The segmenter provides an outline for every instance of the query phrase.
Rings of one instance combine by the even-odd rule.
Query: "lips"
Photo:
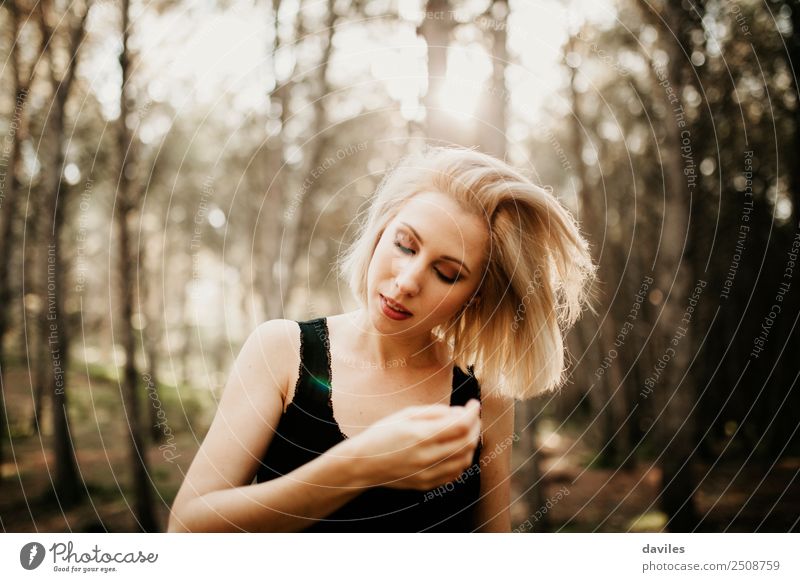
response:
[[[390,307],[400,312],[409,315],[413,315],[410,311],[401,304],[381,294],[381,295],[385,300]]]

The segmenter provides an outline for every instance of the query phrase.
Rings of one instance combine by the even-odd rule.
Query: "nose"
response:
[[[395,283],[400,293],[407,295],[416,295],[420,289],[420,279],[421,275],[419,265],[412,258],[407,259],[394,259],[394,263]]]

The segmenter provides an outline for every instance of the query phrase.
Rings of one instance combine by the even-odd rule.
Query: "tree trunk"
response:
[[[283,268],[278,264],[280,245],[276,242],[288,222],[294,218],[291,206],[284,203],[287,167],[284,153],[286,145],[282,131],[291,115],[291,95],[293,84],[294,66],[284,79],[279,79],[275,65],[277,55],[284,46],[279,34],[279,12],[283,0],[273,0],[272,13],[272,27],[274,32],[271,45],[266,47],[273,64],[272,73],[275,77],[276,85],[269,95],[270,106],[266,121],[272,120],[274,111],[279,111],[277,119],[281,129],[274,135],[265,137],[262,146],[253,156],[262,159],[255,167],[264,169],[263,174],[257,169],[254,173],[257,183],[253,186],[258,190],[266,188],[264,202],[253,209],[249,217],[252,221],[247,228],[257,239],[254,243],[255,263],[261,267],[250,273],[249,278],[255,287],[254,294],[261,299],[262,318],[267,320],[280,316],[280,306],[285,304],[285,299],[276,294],[274,282],[281,274],[276,277],[276,271]],[[301,2],[295,25],[295,40],[299,43],[304,33]]]
[[[626,398],[622,383],[622,374],[619,368],[619,360],[615,355],[612,338],[617,334],[617,327],[608,297],[603,297],[600,324],[594,335],[597,356],[591,359],[597,362],[596,370],[603,370],[592,390],[599,391],[601,395],[590,396],[596,413],[601,415],[601,461],[604,465],[617,467],[626,459],[632,458],[627,446],[630,441],[628,433]],[[590,243],[594,260],[598,265],[604,283],[613,279],[613,255],[608,249],[601,255],[604,218],[598,209],[589,186],[588,172],[583,160],[585,145],[583,132],[587,125],[586,117],[583,113],[580,94],[576,88],[577,68],[571,68],[570,90],[573,110],[571,118],[572,154],[580,184],[579,191],[581,225]],[[577,41],[572,37],[567,46],[568,51],[577,50]]]
[[[518,412],[517,433],[521,435],[520,442],[520,451],[523,461],[518,472],[523,488],[522,496],[528,509],[528,517],[522,524],[530,523],[530,526],[525,525],[525,532],[544,532],[550,530],[550,521],[547,513],[541,510],[546,504],[543,486],[542,475],[539,462],[540,454],[536,437],[537,429],[538,408],[534,400],[530,399],[523,402],[517,408]]]
[[[38,305],[34,303],[26,307],[26,316],[31,318],[31,334],[26,340],[34,369],[33,379],[34,385],[33,416],[31,422],[32,434],[40,434],[46,424],[43,415],[46,403],[49,354],[47,352],[47,342],[48,328],[44,299],[46,295],[46,288],[40,269],[25,269],[23,275],[24,293],[40,299]],[[43,213],[33,212],[26,217],[26,237],[29,241],[23,248],[24,260],[27,265],[38,265],[46,261],[41,240],[43,231]],[[32,190],[31,194],[37,207],[46,207],[45,193],[39,188]]]
[[[680,6],[662,2],[660,17],[650,11],[655,9],[648,5],[643,6],[642,13],[656,27],[679,32],[679,39],[667,34],[663,49],[670,59],[666,65],[653,63],[649,70],[653,80],[653,88],[664,101],[666,108],[663,149],[664,201],[663,227],[655,276],[655,285],[665,293],[665,302],[657,320],[657,357],[662,358],[669,351],[670,358],[653,392],[658,418],[656,430],[657,442],[664,444],[659,453],[659,462],[662,469],[660,504],[669,517],[668,530],[675,532],[693,531],[698,523],[694,497],[696,479],[693,473],[695,432],[692,405],[694,398],[688,372],[691,356],[691,344],[688,332],[676,345],[672,345],[689,299],[691,275],[691,263],[683,258],[686,251],[684,241],[688,240],[689,218],[694,182],[688,182],[682,167],[692,161],[691,134],[682,108],[684,53],[681,36],[688,33],[688,23]]]
[[[65,218],[67,192],[61,181],[61,173],[64,165],[63,134],[63,102],[56,98],[53,104],[51,119],[52,147],[55,151],[51,158],[52,162],[47,213],[48,219],[52,221],[44,234],[46,246],[46,259],[43,264],[45,270],[47,338],[49,362],[49,374],[47,380],[47,393],[52,395],[53,438],[56,466],[55,490],[60,503],[65,506],[71,506],[77,503],[82,496],[68,414],[68,400],[67,395],[69,360],[69,331],[66,319],[65,300],[66,289],[65,280],[67,266],[63,258],[60,240]]]
[[[316,216],[309,209],[314,198],[319,189],[319,178],[314,176],[324,164],[323,156],[326,152],[326,145],[330,141],[323,136],[327,123],[327,117],[325,107],[327,101],[326,97],[331,91],[326,78],[333,48],[333,38],[338,17],[334,9],[334,0],[328,0],[327,15],[325,27],[326,35],[324,49],[317,72],[315,85],[318,91],[318,98],[313,101],[314,119],[311,134],[314,138],[311,152],[304,169],[305,178],[302,182],[303,186],[297,194],[299,198],[293,217],[286,221],[284,232],[284,244],[287,251],[285,261],[279,261],[282,269],[285,263],[286,268],[279,279],[279,296],[283,302],[287,301],[294,283],[295,268],[301,244],[307,244],[309,234]],[[273,313],[270,317],[283,317],[283,314]],[[307,190],[305,184],[309,184]]]
[[[800,4],[799,0],[794,0],[785,3],[790,9],[793,34],[785,39],[787,50],[782,52],[787,61],[787,69],[795,73],[789,75],[791,80],[796,100],[795,106],[792,108],[794,125],[793,131],[794,151],[795,157],[800,156],[800,108],[797,104],[800,100],[800,81],[797,68],[800,63]],[[793,209],[793,217],[792,224],[800,224],[800,164],[792,163],[789,165],[791,198]]]
[[[123,377],[125,410],[130,436],[130,461],[133,474],[133,487],[137,521],[140,529],[145,532],[157,531],[158,526],[153,507],[153,496],[148,468],[147,452],[144,446],[142,420],[139,403],[139,385],[136,365],[135,334],[133,316],[135,278],[132,273],[134,260],[129,219],[135,207],[133,196],[134,189],[126,169],[133,166],[129,158],[133,146],[131,133],[126,124],[129,110],[126,93],[129,83],[129,16],[130,0],[122,0],[122,49],[119,57],[122,76],[120,96],[120,115],[118,125],[118,139],[119,171],[115,218],[119,230],[118,246],[119,298],[122,314],[121,333],[125,357]]]
[[[0,166],[0,175],[3,175],[5,188],[0,190],[0,254],[3,258],[0,262],[0,467],[2,467],[4,455],[4,440],[7,435],[5,401],[3,390],[5,383],[4,378],[7,368],[5,338],[10,325],[10,317],[12,301],[10,271],[14,256],[14,248],[16,244],[14,227],[17,217],[19,205],[18,184],[17,177],[21,175],[20,160],[20,144],[26,137],[27,120],[25,114],[29,84],[22,83],[20,67],[20,43],[18,39],[20,28],[20,19],[19,8],[16,1],[11,1],[9,5],[12,32],[11,57],[13,79],[14,107],[11,122],[12,135],[7,136],[5,141],[8,154],[7,165]],[[2,481],[2,472],[0,472],[0,481]]]
[[[450,40],[450,33],[454,26],[453,15],[449,0],[427,0],[426,15],[416,32],[425,39],[427,46],[427,70],[428,86],[424,101],[426,112],[427,137],[436,145],[450,144],[455,141],[452,123],[439,101],[441,92],[446,78],[447,64],[447,53]]]
[[[64,129],[65,125],[65,107],[78,63],[89,6],[70,28],[68,49],[71,56],[60,79],[55,72],[56,60],[52,51],[54,31],[50,24],[50,3],[40,2],[38,14],[42,36],[47,39],[52,97],[52,104],[46,128],[50,134],[49,172],[45,181],[45,229],[43,240],[46,244],[46,259],[43,266],[46,295],[43,303],[46,320],[48,363],[47,393],[52,395],[53,411],[53,446],[56,466],[55,493],[62,508],[78,504],[85,494],[78,477],[77,462],[71,434],[68,413],[69,328],[66,316],[66,288],[65,281],[68,265],[63,256],[60,240],[66,216],[69,190],[63,186],[62,176],[65,159]]]
[[[481,22],[492,23],[487,32],[491,40],[492,73],[487,90],[481,91],[481,97],[477,111],[474,143],[478,144],[482,152],[504,159],[506,152],[506,117],[510,94],[506,89],[505,74],[508,62],[507,44],[507,20],[509,9],[507,0],[493,0]]]

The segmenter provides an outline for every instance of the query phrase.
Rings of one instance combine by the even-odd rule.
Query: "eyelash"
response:
[[[458,275],[452,279],[447,278],[440,272],[436,269],[437,276],[444,282],[450,284],[455,284],[459,279]],[[414,253],[414,251],[404,246],[398,242],[396,242],[393,244],[403,252],[407,254]]]

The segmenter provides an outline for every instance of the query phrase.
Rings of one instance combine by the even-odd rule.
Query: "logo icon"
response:
[[[23,546],[20,552],[20,562],[23,568],[27,570],[32,570],[41,565],[45,557],[45,549],[42,544],[35,542],[30,542]]]

